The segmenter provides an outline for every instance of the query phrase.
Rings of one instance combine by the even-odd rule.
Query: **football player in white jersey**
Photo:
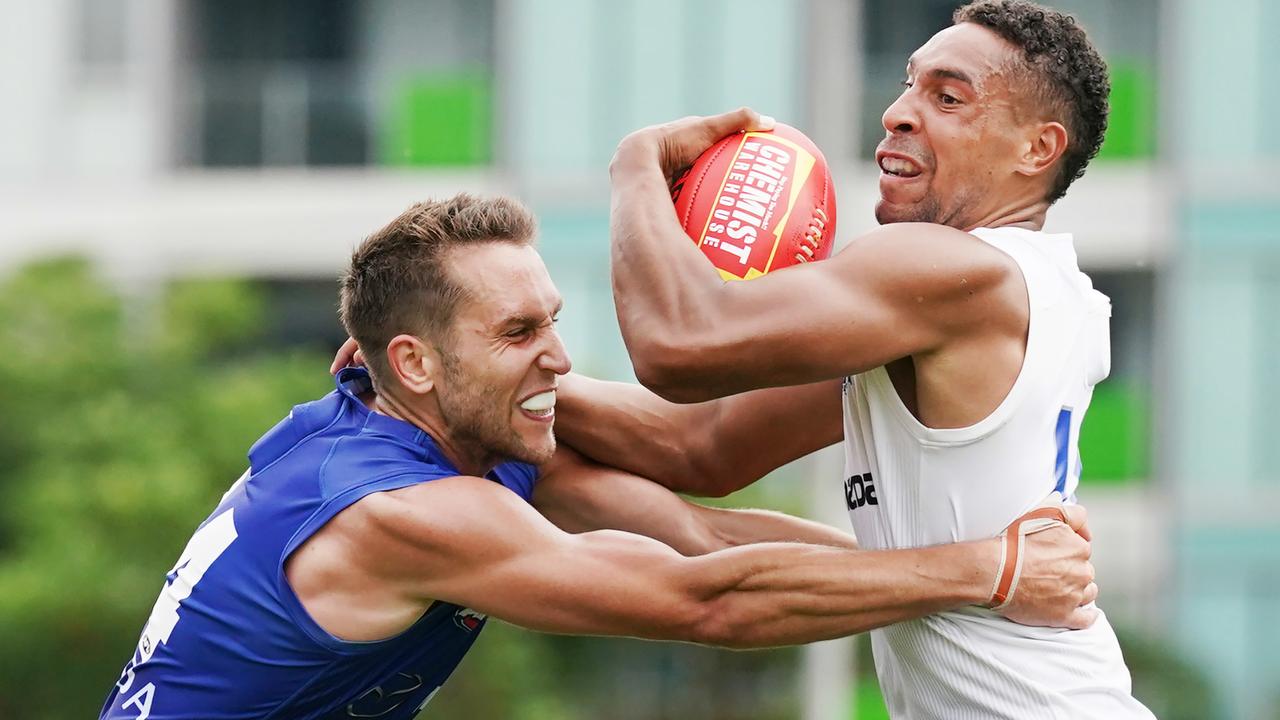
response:
[[[1042,233],[1046,215],[1097,152],[1106,128],[1109,82],[1105,63],[1072,17],[1022,1],[972,3],[907,60],[903,94],[882,114],[886,135],[875,156],[881,172],[876,218],[882,224],[826,261],[791,268],[748,282],[724,283],[682,231],[668,195],[668,182],[715,141],[733,132],[768,129],[773,121],[747,109],[708,118],[689,118],[636,131],[621,142],[611,163],[613,286],[621,329],[643,388],[570,376],[561,383],[557,431],[563,440],[593,458],[695,494],[722,495],[751,483],[775,467],[844,438],[847,469],[843,488],[833,487],[832,501],[846,503],[862,547],[905,548],[992,536],[1047,495],[1072,496],[1080,469],[1076,440],[1093,385],[1108,374],[1108,302],[1078,269],[1070,236]],[[1083,630],[1050,630],[1019,625],[989,609],[974,607],[926,617],[872,632],[877,669],[891,715],[906,718],[1148,718],[1151,713],[1130,695],[1130,677],[1106,617]]]

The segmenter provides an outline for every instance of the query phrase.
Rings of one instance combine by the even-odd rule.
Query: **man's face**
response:
[[[441,412],[450,436],[469,454],[491,461],[511,459],[537,464],[549,461],[556,447],[552,431],[557,377],[570,371],[571,362],[553,324],[563,302],[534,248],[499,241],[453,250],[448,257],[450,274],[468,291],[456,310],[452,330],[443,347],[444,375],[436,390]]]
[[[1007,201],[1008,190],[1018,181],[1013,169],[1019,150],[1018,126],[1008,68],[1017,60],[1016,49],[996,34],[976,24],[962,23],[939,32],[911,56],[906,69],[905,91],[884,113],[882,122],[888,134],[878,147],[876,159],[881,171],[876,216],[878,223],[931,222],[967,229]]]

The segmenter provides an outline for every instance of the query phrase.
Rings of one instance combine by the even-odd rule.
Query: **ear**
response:
[[[1051,168],[1067,149],[1068,136],[1064,126],[1058,122],[1042,122],[1033,126],[1025,140],[1016,170],[1020,174],[1031,176],[1041,175]]]
[[[434,381],[439,378],[443,369],[437,353],[421,339],[412,335],[402,334],[396,336],[389,341],[387,347],[387,359],[390,372],[406,390],[414,394],[423,395],[434,389]]]

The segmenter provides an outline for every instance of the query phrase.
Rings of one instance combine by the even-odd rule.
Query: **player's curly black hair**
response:
[[[1030,88],[1041,96],[1034,98],[1057,112],[1068,132],[1068,145],[1063,155],[1059,174],[1050,190],[1048,199],[1051,203],[1062,197],[1071,183],[1082,175],[1089,161],[1097,154],[1105,136],[1109,106],[1110,81],[1106,64],[1073,16],[1021,0],[982,0],[960,7],[953,15],[953,23],[975,23],[994,32],[1023,51],[1023,56],[1032,72]]]

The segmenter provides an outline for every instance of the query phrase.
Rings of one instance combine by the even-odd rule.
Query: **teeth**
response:
[[[520,407],[531,412],[547,412],[554,408],[556,400],[556,392],[552,390],[535,395],[529,398],[520,404]]]
[[[915,165],[908,161],[899,158],[885,157],[881,163],[882,169],[891,174],[902,176],[915,176],[919,173]]]

